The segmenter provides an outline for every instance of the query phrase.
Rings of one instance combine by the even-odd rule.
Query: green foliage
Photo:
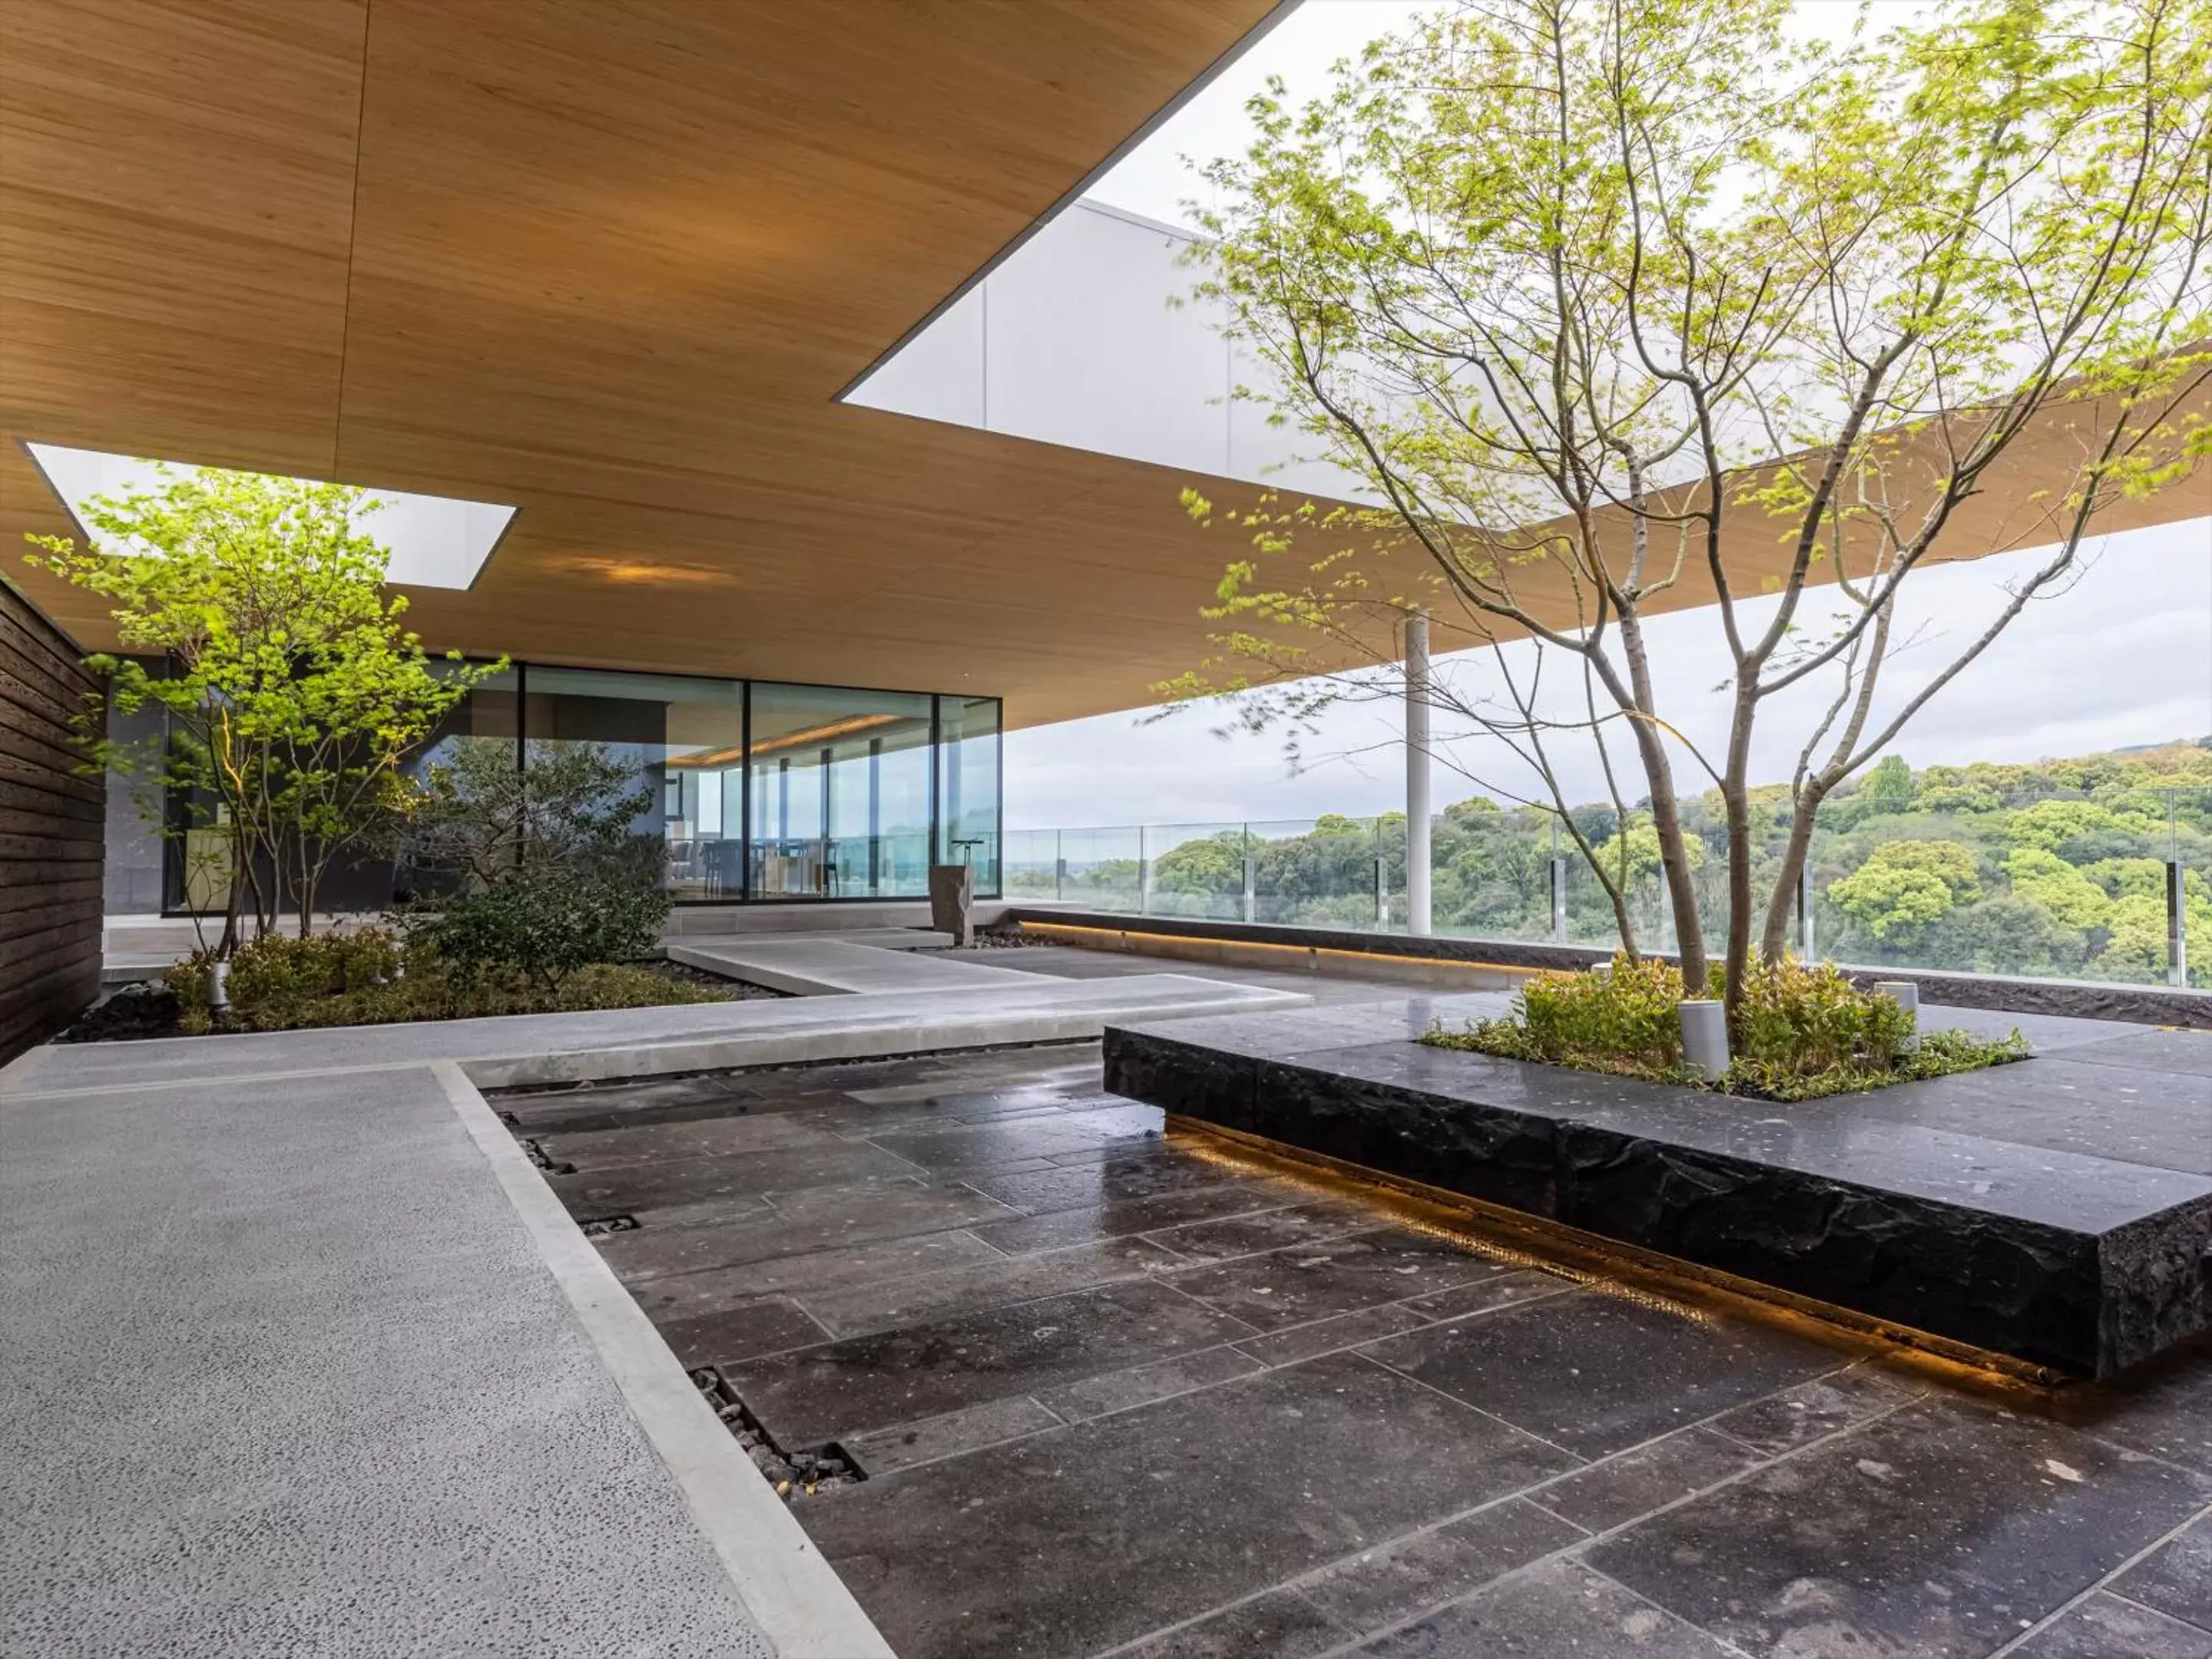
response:
[[[1190,896],[1241,896],[1243,877],[1243,839],[1240,831],[1226,831],[1181,843],[1154,860],[1155,891]]]
[[[1999,895],[1949,915],[1931,930],[1923,950],[1917,953],[1933,965],[1984,974],[2070,976],[2084,971],[2091,951],[2084,934],[2069,928],[2038,903],[2008,895]],[[1881,951],[1857,952],[1861,958],[1883,960]],[[1850,950],[1848,943],[1838,948],[1839,955]]]
[[[126,715],[153,708],[165,714],[169,738],[155,749],[110,744],[96,715],[85,722],[86,750],[97,767],[146,776],[158,785],[141,805],[165,834],[181,833],[160,810],[171,790],[202,805],[191,828],[220,824],[230,842],[231,917],[226,946],[248,903],[262,933],[286,902],[297,908],[302,936],[309,933],[319,886],[331,861],[371,843],[412,811],[417,797],[401,764],[477,679],[498,668],[436,667],[400,622],[406,601],[383,590],[386,551],[355,523],[374,506],[351,487],[208,469],[171,474],[155,490],[93,501],[85,515],[103,540],[91,550],[59,538],[34,537],[30,562],[107,599],[126,655],[89,659],[109,679],[114,707]]]
[[[2055,853],[2029,845],[2012,853],[2003,862],[2014,896],[2040,906],[2066,927],[2087,932],[2106,926],[2113,902],[2103,888]]]
[[[1216,655],[1158,690],[1176,699],[1239,690],[1242,723],[1307,730],[1332,701],[1369,699],[1395,655],[1407,614],[1425,611],[1464,641],[1514,641],[1516,688],[1437,694],[1465,736],[1494,735],[1550,784],[1566,746],[1611,735],[1618,792],[1668,828],[1647,860],[1636,834],[1569,839],[1598,881],[1645,880],[1663,853],[1680,949],[1693,963],[1721,937],[1740,989],[1747,950],[1780,951],[1807,834],[1826,798],[1848,794],[1858,823],[1893,827],[1931,811],[2002,811],[2021,804],[1997,770],[1877,766],[1867,789],[1844,787],[2037,597],[2063,592],[2100,513],[2183,483],[2212,450],[2212,430],[2188,406],[2212,355],[2212,10],[2201,0],[1957,0],[1892,31],[1814,43],[1789,29],[1787,0],[1489,1],[1429,9],[1336,66],[1303,103],[1277,80],[1249,101],[1249,142],[1202,169],[1212,203],[1188,256],[1233,340],[1266,370],[1235,389],[1363,485],[1332,504],[1265,492],[1221,506],[1186,489],[1186,512],[1240,535],[1206,616]],[[1912,687],[1882,674],[1900,589],[1937,562],[2030,544],[2048,549]],[[1639,618],[1694,582],[1720,612],[1711,683],[1730,699],[1727,739],[1698,751],[1655,694]],[[1898,866],[1863,907],[1897,949],[1943,925],[1946,896]],[[1802,757],[1789,800],[1759,799],[1743,768],[1769,745]],[[1717,779],[1725,809],[1674,832],[1683,779]],[[2039,847],[2069,860],[2128,856],[2129,823],[2084,831],[2109,843]],[[2032,529],[1996,531],[1966,503],[1996,488]],[[1535,698],[1547,653],[1587,702]],[[2024,437],[2038,452],[2024,485],[1998,485]],[[1651,918],[1625,902],[1619,919],[1630,948]],[[1783,819],[1784,858],[1747,818]],[[1796,733],[1770,729],[1790,708],[1808,711]],[[1700,880],[1698,848],[1731,878]],[[2050,793],[2096,793],[2087,775]]]
[[[463,983],[505,969],[514,969],[548,994],[555,993],[569,975],[594,963],[623,962],[649,956],[655,949],[671,905],[666,894],[634,873],[596,868],[538,868],[517,869],[478,891],[448,900],[440,915],[417,930]]]
[[[304,938],[272,933],[242,942],[230,958],[229,998],[246,1029],[276,1029],[278,1024],[295,1023],[298,1011],[307,1005],[361,993],[402,976],[408,955],[404,939],[392,930],[372,927],[345,933],[331,932]],[[167,983],[177,994],[188,1021],[197,1013],[204,1022],[214,964],[222,959],[215,948],[204,948],[170,969]]]
[[[1499,1046],[1431,1036],[1439,1046],[1482,1047],[1486,1053],[1512,1052],[1513,1057],[1639,1075],[1674,1074],[1681,1069],[1682,1052],[1676,1008],[1686,994],[1679,968],[1658,959],[1618,957],[1607,974],[1546,975],[1528,981],[1520,994],[1518,1016],[1505,1020],[1477,1022],[1468,1034]]]
[[[407,877],[429,889],[477,891],[515,872],[638,870],[650,883],[664,849],[653,838],[633,834],[633,824],[652,805],[652,794],[631,761],[597,742],[532,741],[519,758],[513,739],[471,736],[451,739],[434,750],[422,777],[423,797],[396,850]]]
[[[1902,812],[1910,809],[1916,789],[1911,769],[1900,756],[1885,756],[1866,775],[1859,793],[1868,815]]]
[[[1730,1045],[1736,1062],[1757,1092],[1779,1094],[1797,1079],[1829,1078],[1859,1073],[1895,1073],[1910,1045],[1914,1023],[1903,1008],[1890,999],[1856,989],[1833,964],[1805,965],[1788,959],[1778,963],[1753,962],[1746,972]]]
[[[1906,840],[1882,843],[1857,871],[1830,884],[1828,899],[1866,927],[1876,939],[1902,943],[1914,939],[1959,903],[1977,896],[1979,878],[1972,850],[1955,842]]]
[[[1630,879],[1651,877],[1661,868],[1661,842],[1656,829],[1649,820],[1632,822],[1623,832],[1595,844],[1594,851],[1597,863],[1608,872],[1625,869]],[[1686,841],[1685,849],[1689,867],[1693,871],[1703,868],[1706,857],[1702,840]]]
[[[229,984],[230,1010],[218,1017],[205,1006],[215,951],[198,951],[171,969],[168,981],[179,999],[179,1026],[190,1035],[221,1030],[276,1030],[725,1000],[730,994],[630,965],[602,963],[584,966],[550,988],[513,965],[494,964],[470,975],[456,974],[419,933],[404,942],[380,929],[349,934],[326,933],[302,939],[272,934],[240,945]]]
[[[1733,1070],[1718,1091],[1780,1101],[1799,1101],[1983,1067],[2026,1057],[2028,1050],[2018,1034],[1994,1042],[1955,1031],[1931,1032],[1914,1048],[1912,1018],[1891,999],[1857,989],[1832,965],[1753,962],[1740,989],[1731,1038]],[[1685,1068],[1677,1010],[1685,993],[1680,972],[1671,963],[1622,956],[1604,974],[1546,975],[1524,984],[1515,1012],[1504,1018],[1472,1022],[1462,1031],[1431,1030],[1422,1041],[1434,1046],[1669,1083],[1696,1083]],[[1717,971],[1705,994],[1717,999],[1725,992]]]
[[[2165,861],[2171,852],[2185,862],[2193,981],[2212,985],[2212,747],[2190,743],[2021,764],[1925,769],[1909,803],[1887,796],[1869,811],[1863,798],[1876,779],[1840,790],[1820,811],[1810,842],[1820,954],[1849,963],[2151,981],[2163,979]],[[1538,941],[1551,937],[1550,856],[1568,845],[1549,811],[1477,799],[1445,806],[1434,818],[1433,915],[1440,933]],[[1372,926],[1375,858],[1382,856],[1393,891],[1403,890],[1403,843],[1395,827],[1382,834],[1251,835],[1258,913],[1262,921],[1321,926]],[[1240,915],[1244,834],[1232,828],[1182,845],[1155,859],[1154,912],[1232,918]],[[2008,829],[2015,816],[2045,804],[2092,803],[2106,815],[2074,819],[2061,842],[2064,920],[2036,897],[2057,866],[2028,859],[2017,890],[2007,866],[2024,848]],[[1695,877],[1714,916],[1722,896],[1728,828],[1720,797],[1710,791],[1681,802]],[[1568,939],[1617,947],[1610,905],[1580,862],[1571,864],[1565,894]],[[1133,904],[1139,869],[1134,857],[1086,866],[1073,855],[1065,895],[1115,908]],[[1755,880],[1771,880],[1789,827],[1787,801],[1762,799],[1748,815]],[[1639,927],[1658,928],[1658,882],[1632,817],[1630,848],[1644,845],[1629,890]],[[1612,807],[1588,806],[1574,813],[1592,845],[1618,849],[1619,820]],[[1055,890],[1049,861],[1009,861],[1010,890],[1049,896]],[[1921,781],[1932,777],[1938,790],[1987,790],[1974,810],[1930,810]],[[2056,822],[2047,811],[2030,821],[2044,836]]]

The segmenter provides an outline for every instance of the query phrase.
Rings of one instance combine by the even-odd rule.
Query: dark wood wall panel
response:
[[[0,581],[0,1064],[58,1030],[96,996],[100,981],[104,781],[77,775],[78,757],[70,745],[70,721],[99,684],[79,663],[76,650],[9,585]]]

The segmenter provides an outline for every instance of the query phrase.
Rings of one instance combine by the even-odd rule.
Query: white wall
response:
[[[1261,368],[1221,337],[1222,305],[1188,298],[1200,273],[1178,263],[1189,233],[1121,210],[1085,200],[1069,207],[860,386],[847,400],[860,405],[1305,493],[1344,497],[1355,493],[1355,480],[1330,464],[1299,459],[1310,443],[1298,434],[1267,425],[1265,407],[1231,400],[1232,385],[1261,386]]]

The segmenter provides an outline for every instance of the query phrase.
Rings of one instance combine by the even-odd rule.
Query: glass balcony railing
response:
[[[2212,987],[2212,787],[1951,798],[1958,789],[1890,798],[1866,789],[1822,808],[1807,853],[1808,880],[1784,902],[1784,934],[1793,952],[1863,965]],[[1395,814],[1269,823],[1170,824],[1009,831],[1005,837],[1006,894],[1012,901],[1127,914],[1404,933],[1407,921],[1405,819]],[[1668,951],[1678,942],[1649,822],[1608,809],[1578,809],[1569,830],[1547,812],[1463,802],[1431,820],[1431,923],[1435,934],[1615,947],[1622,941],[1621,910],[1639,947]],[[1728,825],[1700,800],[1684,810],[1701,918],[1716,949],[1724,927]],[[1752,811],[1754,893],[1766,904],[1790,830],[1787,802],[1760,802]],[[1623,896],[1618,910],[1574,833],[1606,864]],[[2170,888],[2179,883],[2179,940]]]

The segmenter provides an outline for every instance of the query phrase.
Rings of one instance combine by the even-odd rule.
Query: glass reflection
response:
[[[1000,702],[995,698],[939,697],[941,751],[943,857],[945,862],[970,864],[975,870],[974,888],[977,896],[996,896],[1000,890]]]
[[[744,743],[742,684],[737,682],[533,667],[525,671],[524,730],[531,746],[592,744],[604,756],[627,763],[647,786],[645,805],[633,825],[635,833],[658,841],[665,848],[663,884],[677,899],[734,897],[741,893],[741,814]]]
[[[915,896],[928,890],[930,696],[757,683],[752,688],[750,732],[752,782],[752,896],[765,899]]]

